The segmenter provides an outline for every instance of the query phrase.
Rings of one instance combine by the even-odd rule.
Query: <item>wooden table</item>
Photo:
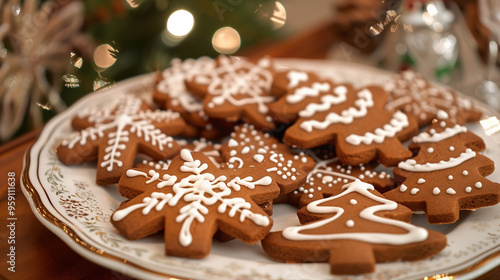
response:
[[[120,273],[104,268],[87,260],[76,253],[55,235],[41,224],[35,216],[22,192],[20,185],[24,154],[29,147],[33,144],[41,130],[38,129],[20,137],[0,147],[0,216],[3,223],[0,227],[0,253],[1,257],[0,272],[0,278],[5,279],[122,279],[132,279]],[[278,57],[323,58],[336,38],[333,24],[328,22],[314,29],[279,43],[269,43],[246,54],[255,57],[267,54]],[[17,218],[15,225],[15,273],[8,270],[7,256],[10,252],[10,246],[7,242],[10,235],[7,218],[8,212],[8,184],[9,172],[13,172],[15,181],[15,218]],[[478,279],[500,279],[500,267],[483,276]],[[311,46],[310,41],[315,39],[315,44]]]

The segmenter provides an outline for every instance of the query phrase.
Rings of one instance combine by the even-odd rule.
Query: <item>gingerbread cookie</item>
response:
[[[118,189],[121,195],[126,198],[133,198],[141,194],[149,188],[149,186],[141,183],[141,179],[134,176],[129,176],[130,174],[134,174],[137,172],[141,172],[149,174],[157,174],[166,170],[170,167],[171,160],[162,160],[158,161],[150,160],[145,160],[135,165],[134,168],[122,175],[118,184]],[[182,149],[186,149],[192,152],[200,152],[206,155],[216,167],[220,167],[222,160],[219,150],[220,145],[207,140],[203,138],[199,140],[195,140],[191,142],[184,140],[176,140]]]
[[[164,229],[166,255],[193,258],[204,258],[210,251],[213,236],[218,229],[227,234],[248,243],[253,243],[263,238],[268,232],[272,225],[272,221],[257,205],[271,200],[279,194],[279,188],[265,172],[266,171],[256,167],[250,167],[234,170],[220,170],[202,153],[194,153],[184,148],[179,156],[175,157],[166,171],[160,173],[128,172],[128,176],[137,178],[150,188],[140,195],[122,204],[113,214],[111,218],[112,223],[122,235],[133,240],[145,237]]]
[[[424,211],[430,224],[452,223],[458,221],[460,210],[472,210],[497,204],[500,200],[500,184],[493,182],[483,177],[491,174],[494,170],[494,164],[492,160],[478,153],[478,150],[484,149],[484,144],[481,138],[469,131],[464,127],[450,120],[445,112],[440,111],[437,118],[426,131],[414,137],[412,145],[418,148],[418,154],[413,158],[402,162],[393,170],[395,178],[399,183],[399,187],[384,194],[388,198],[398,202],[415,211]]]
[[[228,142],[221,147],[221,151],[223,159],[226,163],[227,168],[233,169],[244,168],[248,166],[258,166],[266,170],[268,173],[279,186],[282,193],[288,193],[298,188],[301,184],[305,182],[308,172],[314,167],[315,162],[311,157],[307,156],[303,153],[294,154],[289,147],[267,133],[258,130],[252,125],[244,124],[236,127]]]
[[[275,71],[275,72],[272,90],[274,96],[279,97],[285,94],[289,91],[309,84],[313,81],[319,80],[318,75],[314,72],[295,69],[279,69]]]
[[[215,139],[220,138],[220,135],[229,133],[231,126],[226,130],[227,124],[211,119],[205,112],[203,108],[203,100],[192,95],[187,89],[185,85],[185,80],[190,79],[197,74],[207,74],[214,70],[216,64],[214,60],[208,57],[201,57],[197,59],[187,59],[183,61],[176,59],[172,60],[171,66],[163,71],[160,75],[153,95],[153,99],[160,108],[167,109],[180,113],[182,117],[188,125],[183,133],[184,136],[193,138],[200,137],[211,139]]]
[[[441,110],[445,111],[449,115],[450,119],[460,124],[470,121],[478,121],[482,115],[482,111],[469,99],[461,96],[451,89],[431,83],[420,74],[416,73],[411,70],[408,70],[393,76],[391,80],[386,84],[385,89],[390,93],[386,107],[388,110],[400,110],[414,117],[418,122],[420,127],[424,127],[437,117],[437,112]]]
[[[274,123],[272,118],[268,115],[269,111],[268,104],[276,100],[271,91],[273,80],[272,61],[268,58],[261,59],[255,64],[241,58],[221,56],[217,60],[217,67],[209,73],[203,74],[197,74],[190,78],[186,78],[186,85],[189,91],[196,96],[204,99],[204,110],[208,116],[218,119],[224,119],[235,122],[241,120],[254,125],[259,128],[268,129],[274,128]]]
[[[387,218],[387,212],[400,212],[392,217],[404,217],[408,214],[403,207],[375,192],[372,185],[357,180],[344,186],[344,191],[337,195],[310,203],[304,210],[303,215],[321,215],[307,220],[311,221],[300,226],[289,227],[279,232],[272,232],[262,241],[262,245],[268,256],[275,260],[287,262],[329,262],[331,273],[336,275],[370,273],[375,271],[375,263],[388,262],[402,260],[407,261],[420,260],[434,256],[447,246],[446,238],[444,234],[423,228],[398,220]]]
[[[325,160],[321,160],[315,157],[316,164],[313,170],[309,172],[306,182],[296,190],[288,194],[287,200],[290,204],[295,205],[301,208],[314,201],[337,194],[342,192],[342,186],[348,183],[358,180],[368,183],[374,186],[376,190],[382,193],[391,189],[394,183],[390,174],[384,171],[380,172],[376,172],[372,169],[378,164],[370,163],[365,165],[351,166],[349,165],[345,166],[336,158],[332,158]]]
[[[337,86],[329,80],[323,80],[316,76],[309,78],[306,82],[300,83],[296,86],[289,89],[284,96],[283,96],[278,100],[270,105],[271,114],[276,121],[287,124],[295,122],[299,117],[299,113],[303,111],[307,108],[309,103],[323,104],[323,106],[327,106],[328,102],[334,102],[332,99],[333,96],[342,96],[334,91],[344,91],[345,87],[350,85]],[[341,100],[337,98],[337,102],[341,102]]]
[[[310,97],[304,94],[297,95],[293,102],[300,102],[304,109],[299,112],[299,119],[290,127],[286,130],[283,141],[291,145],[295,145],[301,148],[309,148],[327,144],[335,144],[337,155],[342,163],[349,165],[355,165],[364,164],[376,160],[387,166],[392,166],[412,156],[411,152],[404,147],[401,142],[407,140],[418,132],[418,125],[414,119],[399,111],[390,111],[383,109],[388,95],[381,87],[371,86],[356,90],[350,85],[337,85],[333,90],[325,93],[320,92]],[[285,102],[284,106],[296,107],[298,103],[289,104]]]
[[[184,128],[184,123],[179,114],[170,111],[154,110],[140,99],[130,96],[126,96],[110,106],[82,114],[72,120],[73,127],[79,130],[63,140],[57,148],[57,155],[64,164],[72,165],[97,159],[97,165],[96,184],[103,185],[117,183],[123,173],[133,165],[137,153],[143,153],[157,160],[168,158],[177,154],[180,148],[171,136],[180,133]]]

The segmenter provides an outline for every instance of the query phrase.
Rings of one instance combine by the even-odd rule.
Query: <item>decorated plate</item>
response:
[[[259,244],[249,245],[236,240],[225,243],[215,241],[210,254],[207,258],[196,260],[165,256],[163,235],[155,235],[136,241],[130,241],[119,235],[110,222],[110,216],[123,200],[115,186],[102,187],[95,184],[95,165],[66,166],[59,161],[55,153],[55,146],[72,131],[70,119],[83,109],[103,106],[119,96],[128,93],[146,96],[151,93],[154,79],[153,75],[144,75],[115,84],[95,93],[90,94],[56,117],[47,124],[36,142],[26,155],[23,176],[23,191],[28,199],[35,214],[39,220],[78,253],[89,260],[113,270],[139,278],[156,279],[183,278],[206,279],[332,279],[328,265],[323,263],[291,264],[277,262],[267,258]],[[459,221],[451,225],[428,225],[424,216],[414,215],[412,223],[446,233],[449,245],[433,259],[414,262],[400,262],[376,264],[376,273],[353,277],[357,279],[421,279],[437,275],[470,278],[483,274],[500,264],[500,205],[463,213]],[[279,67],[291,67],[316,71],[339,82],[347,81],[359,86],[367,84],[383,84],[392,76],[388,72],[363,66],[329,61],[278,60]],[[500,164],[500,133],[487,135],[499,125],[496,113],[482,105],[487,122],[484,126],[479,123],[467,124],[468,128],[485,139],[487,147],[483,154]],[[280,230],[287,226],[298,224],[294,207],[286,205],[275,205],[273,230]],[[487,177],[488,179],[500,182],[500,170]]]

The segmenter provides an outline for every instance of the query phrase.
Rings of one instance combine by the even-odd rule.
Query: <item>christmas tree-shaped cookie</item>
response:
[[[302,222],[309,221],[301,226],[288,227],[281,232],[272,232],[261,242],[265,251],[272,259],[288,262],[329,262],[331,274],[359,274],[375,272],[375,263],[402,260],[409,261],[429,258],[440,252],[446,245],[446,236],[440,233],[415,226],[409,223],[394,219],[387,218],[387,214],[393,212],[393,217],[399,217],[407,215],[405,208],[375,192],[372,185],[357,180],[344,186],[344,191],[337,195],[315,201],[299,211],[302,216]]]
[[[492,173],[494,169],[493,161],[477,152],[484,149],[484,142],[480,137],[467,130],[467,128],[449,120],[447,115],[444,111],[440,111],[428,130],[414,137],[410,148],[418,151],[417,155],[413,158],[400,163],[394,170],[395,179],[399,182],[399,187],[384,194],[388,198],[398,202],[415,211],[424,211],[427,216],[428,222],[437,224],[446,223],[452,223],[458,220],[460,210],[472,210],[497,204],[500,200],[500,184],[493,182],[483,177]]]
[[[194,258],[201,258],[206,256],[210,251],[213,236],[217,230],[248,243],[253,243],[263,238],[269,231],[272,225],[272,221],[258,205],[275,198],[279,193],[279,188],[267,174],[265,170],[255,167],[250,167],[234,170],[217,168],[209,158],[201,152],[191,152],[184,148],[178,156],[174,158],[167,169],[160,172],[145,172],[129,170],[126,176],[139,178],[141,184],[149,186],[146,191],[132,199],[123,203],[112,215],[111,220],[113,224],[121,234],[132,240],[143,238],[164,229],[165,245],[165,251],[166,255]]]
[[[103,185],[117,183],[122,175],[127,169],[132,167],[137,153],[143,153],[157,160],[165,159],[173,156],[179,152],[180,148],[171,136],[179,134],[184,130],[185,123],[176,112],[161,110],[155,110],[138,98],[128,95],[112,102],[103,108],[94,108],[82,113],[72,120],[72,125],[77,131],[62,141],[57,148],[57,153],[60,160],[67,165],[80,164],[80,163],[97,159],[97,165],[96,184]]]
[[[287,143],[302,148],[310,148],[328,144],[334,144],[340,161],[347,165],[357,165],[376,160],[387,166],[394,166],[399,162],[411,157],[411,152],[404,147],[401,142],[408,139],[418,132],[418,125],[414,119],[399,111],[391,111],[383,108],[388,94],[380,87],[373,86],[357,89],[348,84],[335,86],[332,90],[324,91],[295,92],[295,95],[286,95],[287,101],[283,105],[285,112],[288,107],[295,109],[298,103],[305,107],[298,113],[299,117],[297,121],[286,130],[283,140]]]

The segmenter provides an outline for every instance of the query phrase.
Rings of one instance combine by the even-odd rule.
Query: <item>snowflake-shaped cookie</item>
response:
[[[169,111],[153,110],[140,99],[131,96],[127,96],[117,100],[113,105],[99,110],[92,109],[73,119],[72,123],[74,128],[80,131],[74,133],[62,141],[57,148],[58,157],[64,163],[70,165],[97,159],[97,171],[96,180],[97,184],[102,185],[117,183],[123,172],[132,166],[137,153],[143,153],[158,160],[167,158],[176,154],[181,149],[169,135],[176,135],[184,129],[184,123],[179,114]]]
[[[388,110],[400,110],[414,117],[418,122],[420,127],[428,125],[432,120],[436,118],[439,110],[445,111],[451,119],[459,123],[464,123],[467,121],[478,121],[482,115],[481,111],[470,99],[460,96],[451,89],[431,83],[424,78],[421,74],[408,70],[396,75],[386,84],[385,89],[390,93],[386,107]]]
[[[147,173],[131,170],[127,172],[128,176],[136,178],[144,184],[151,186],[146,192],[122,204],[112,215],[112,222],[119,232],[130,239],[138,239],[152,234],[164,228],[166,254],[174,256],[197,258],[205,257],[210,251],[213,236],[217,229],[231,236],[248,243],[253,243],[263,238],[268,232],[272,225],[272,220],[258,207],[259,203],[270,201],[279,194],[279,189],[263,169],[250,167],[236,170],[220,170],[202,153],[193,153],[185,149],[171,163],[168,170],[160,173]]]
[[[189,93],[185,85],[185,80],[190,79],[197,74],[209,74],[215,67],[215,61],[208,57],[201,57],[197,59],[187,59],[183,61],[176,59],[172,60],[171,66],[162,72],[153,95],[153,99],[160,108],[169,109],[175,112],[179,112],[185,121],[197,127],[203,127],[208,123],[208,118],[203,109],[203,101],[195,97]]]
[[[274,101],[275,97],[271,94],[271,89],[273,82],[272,64],[269,58],[260,59],[256,65],[249,61],[234,57],[221,56],[217,59],[218,65],[214,70],[207,74],[198,74],[186,80],[186,85],[191,93],[199,97],[204,99],[204,109],[208,116],[219,119],[225,119],[233,121],[243,120],[260,128],[272,129],[274,125],[272,118],[268,115],[269,111],[268,104]]]
[[[380,87],[370,86],[356,90],[350,84],[337,85],[332,91],[314,93],[313,95],[301,94],[296,96],[286,96],[293,99],[298,98],[304,102],[282,105],[294,107],[302,103],[303,109],[298,113],[299,118],[293,125],[286,130],[283,141],[291,145],[295,145],[301,148],[310,148],[328,144],[335,144],[337,155],[342,163],[348,165],[355,165],[364,164],[376,159],[381,163],[387,166],[392,166],[412,156],[411,152],[404,147],[401,142],[408,139],[418,132],[418,125],[414,119],[399,111],[389,111],[383,108],[388,94]]]
[[[176,140],[179,145],[182,149],[186,149],[192,152],[201,152],[207,156],[211,160],[213,164],[219,167],[222,160],[219,150],[220,148],[220,144],[214,143],[203,138],[189,142],[185,140]],[[119,191],[122,196],[129,199],[141,194],[149,188],[149,186],[142,184],[132,177],[127,176],[126,172],[121,178],[118,184]],[[172,160],[171,159],[157,161],[153,160],[144,160],[134,166],[134,171],[129,172],[133,172],[156,173],[164,171],[168,169]]]
[[[288,193],[298,188],[301,184],[305,182],[308,172],[314,167],[315,161],[310,157],[302,153],[293,153],[290,147],[280,142],[269,134],[258,130],[253,125],[244,124],[236,127],[228,142],[221,147],[222,156],[228,168],[232,169],[237,168],[245,168],[248,166],[258,166],[266,170],[273,179],[280,187],[282,193]]]

